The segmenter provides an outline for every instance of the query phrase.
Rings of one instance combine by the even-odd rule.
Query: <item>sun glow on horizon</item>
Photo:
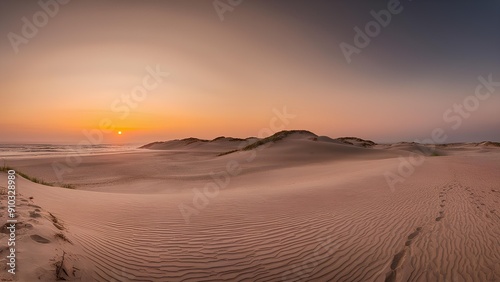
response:
[[[125,1],[118,6],[108,2],[80,1],[61,7],[60,14],[27,43],[24,17],[43,13],[36,1],[0,1],[0,11],[5,13],[0,26],[1,33],[26,37],[13,46],[10,35],[0,40],[0,77],[2,110],[0,114],[0,143],[52,143],[79,142],[91,138],[105,142],[149,142],[191,137],[211,139],[221,135],[244,138],[258,135],[262,128],[271,128],[285,116],[294,116],[285,129],[302,129],[333,137],[355,136],[381,142],[397,142],[428,138],[433,129],[448,125],[442,114],[474,93],[478,76],[492,75],[490,83],[499,79],[500,65],[496,64],[500,42],[488,34],[496,32],[497,10],[491,3],[482,5],[458,4],[452,7],[458,16],[451,16],[444,22],[438,15],[445,16],[450,7],[430,1],[409,11],[405,18],[420,19],[432,5],[443,13],[433,13],[428,25],[440,26],[430,34],[426,26],[413,26],[411,20],[401,22],[399,28],[384,30],[386,39],[359,54],[352,54],[353,64],[349,64],[338,44],[355,44],[357,33],[352,30],[357,24],[364,28],[369,15],[348,1],[318,1],[312,4],[278,1],[271,6],[264,0],[238,10],[239,16],[233,16],[230,25],[221,25],[218,15],[202,1],[152,1],[147,6],[138,1]],[[492,94],[458,130],[447,130],[448,142],[499,140],[498,124],[500,99]],[[491,46],[479,53],[472,46]],[[410,44],[409,35],[422,45]],[[454,110],[450,119],[460,118]],[[467,37],[463,33],[463,25],[468,28]]]

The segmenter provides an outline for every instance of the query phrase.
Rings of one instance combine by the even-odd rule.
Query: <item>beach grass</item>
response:
[[[32,182],[43,185],[47,186],[56,187],[60,187],[70,189],[75,189],[75,186],[71,184],[65,184],[63,183],[59,185],[55,185],[54,183],[50,183],[42,179],[28,175],[12,167],[8,166],[4,163],[4,165],[0,167],[0,172],[7,172],[10,170],[14,170],[20,176]]]

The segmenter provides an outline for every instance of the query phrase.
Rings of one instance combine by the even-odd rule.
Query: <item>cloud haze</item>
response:
[[[30,19],[41,9],[37,1],[2,1],[0,5],[0,56],[1,142],[76,142],[82,139],[82,130],[96,129],[103,118],[110,118],[119,130],[125,131],[122,140],[129,142],[144,142],[192,136],[210,138],[224,135],[244,137],[255,135],[273,117],[272,109],[285,106],[297,116],[289,127],[310,130],[320,135],[339,136],[357,136],[385,142],[428,138],[435,127],[444,127],[451,141],[500,140],[500,88],[454,131],[443,119],[443,113],[475,92],[479,77],[491,75],[500,82],[500,40],[498,34],[500,5],[495,1],[465,4],[448,1],[401,1],[403,9],[360,54],[353,55],[351,63],[347,63],[339,45],[343,42],[353,43],[356,26],[363,28],[372,18],[369,11],[386,9],[388,1],[257,1],[244,1],[220,20],[211,1],[73,1],[59,7],[59,12],[25,44],[20,44],[16,55],[8,33],[22,34],[23,17]],[[170,74],[124,119],[111,107],[112,103],[141,83],[147,73],[145,67],[157,65]],[[119,142],[118,137],[110,133],[105,142]]]

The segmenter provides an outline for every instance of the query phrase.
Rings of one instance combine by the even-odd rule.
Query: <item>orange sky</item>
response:
[[[84,139],[83,130],[99,130],[99,123],[109,119],[116,130],[105,134],[105,143],[144,142],[189,137],[213,138],[222,135],[240,137],[254,136],[274,118],[273,110],[285,107],[296,116],[288,125],[286,129],[307,129],[319,134],[335,137],[352,135],[382,141],[408,140],[427,137],[435,126],[447,126],[441,118],[445,110],[474,91],[479,73],[464,80],[448,75],[437,76],[428,71],[417,74],[385,69],[375,54],[369,54],[355,66],[347,64],[335,44],[328,48],[328,42],[338,42],[341,34],[330,34],[295,16],[264,7],[260,4],[245,3],[237,7],[221,22],[210,3],[160,2],[124,1],[117,5],[95,1],[75,1],[61,7],[58,13],[26,44],[20,45],[17,55],[7,37],[3,35],[0,47],[1,129],[0,142],[77,142]],[[460,130],[465,134],[455,137],[463,139],[482,128],[487,132],[498,124],[499,99],[495,97],[481,106]],[[13,4],[2,3],[2,34],[21,33],[23,16],[30,17],[41,8],[35,3]],[[115,107],[125,104],[119,100],[131,94],[135,87],[141,86],[148,73],[146,67],[157,68],[170,74],[147,93],[143,101],[136,101],[125,118]],[[349,22],[344,28],[346,35],[353,28]],[[124,131],[122,136],[116,135],[119,130]]]

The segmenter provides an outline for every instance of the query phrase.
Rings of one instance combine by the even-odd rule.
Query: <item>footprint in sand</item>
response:
[[[417,236],[418,236],[422,228],[421,227],[417,227],[419,228],[415,228],[417,229],[407,237],[407,242],[406,240],[405,246],[410,246],[412,242],[413,239]]]
[[[42,216],[38,213],[39,212],[34,211],[30,211],[29,214],[30,217],[33,218],[38,218]]]
[[[402,250],[393,257],[393,260],[390,267],[391,267],[392,270],[395,270],[399,265],[405,254],[406,250]]]
[[[39,235],[34,234],[36,235],[31,235],[30,238],[36,242],[44,244],[50,243],[51,241]]]
[[[391,270],[387,275],[385,281],[386,282],[392,282],[396,281],[396,270],[399,266],[401,262],[405,255],[406,250],[403,249],[403,250],[398,253],[394,256],[390,266]]]

